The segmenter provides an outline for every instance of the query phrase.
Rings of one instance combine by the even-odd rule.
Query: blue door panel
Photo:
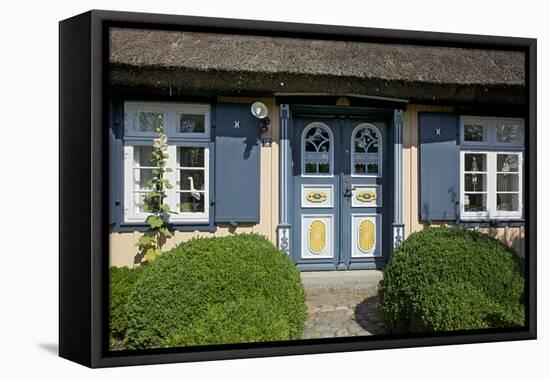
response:
[[[340,117],[293,117],[291,137],[292,155],[292,196],[289,200],[293,209],[292,229],[293,235],[292,260],[303,270],[364,269],[380,268],[385,264],[391,243],[392,174],[390,157],[392,152],[390,124],[389,119]],[[325,163],[324,153],[310,146],[307,150],[308,136],[315,137],[315,133],[310,131],[318,125],[330,132],[333,157],[329,158],[332,169],[332,175],[312,174],[308,171],[319,171],[312,165],[306,166],[305,162]],[[380,159],[375,161],[381,173],[380,177],[364,176],[374,169],[372,164],[368,173],[365,163],[372,160],[373,154],[360,146],[355,150],[354,132],[368,128],[377,131],[380,154]],[[327,254],[321,243],[316,245],[316,238],[324,239],[330,244],[331,254]],[[373,141],[369,138],[360,138],[359,145],[365,145],[362,141]],[[356,173],[352,171],[357,161]],[[320,135],[319,144],[324,140]]]

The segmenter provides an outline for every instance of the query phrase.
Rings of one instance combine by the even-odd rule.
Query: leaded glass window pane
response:
[[[163,113],[161,112],[139,111],[137,116],[135,128],[135,131],[144,132],[156,132],[157,127],[163,127]]]
[[[464,141],[471,142],[484,142],[485,140],[485,128],[483,124],[465,124],[464,127]]]
[[[501,143],[511,143],[516,144],[520,142],[521,135],[521,127],[517,124],[498,124],[496,127],[496,133],[497,141]]]
[[[315,174],[326,175],[331,173],[332,143],[328,130],[321,126],[316,126],[309,129],[305,135],[303,156],[304,162],[304,174]]]
[[[353,174],[358,175],[379,175],[380,171],[380,145],[381,141],[378,132],[371,126],[366,125],[356,130],[353,136],[353,148],[352,161]]]
[[[180,114],[179,117],[179,125],[178,125],[180,133],[205,133],[205,114]]]

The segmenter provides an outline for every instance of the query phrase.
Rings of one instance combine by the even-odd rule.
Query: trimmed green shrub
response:
[[[137,283],[130,297],[127,316],[129,322],[125,340],[126,346],[132,349],[267,341],[297,339],[301,337],[306,318],[305,295],[298,271],[288,257],[280,252],[264,237],[252,234],[195,239],[182,244],[163,254],[146,268],[141,279]]]
[[[144,267],[136,267],[131,269],[126,267],[111,267],[109,280],[110,284],[109,303],[109,311],[110,334],[112,338],[123,339],[127,327],[128,317],[126,305],[127,305],[128,299],[137,281],[141,276]]]
[[[384,277],[379,286],[379,310],[389,331],[394,333],[443,331],[511,327],[520,327],[524,325],[524,283],[522,262],[515,252],[490,236],[481,233],[460,228],[442,227],[431,227],[411,235],[394,253],[384,271]]]

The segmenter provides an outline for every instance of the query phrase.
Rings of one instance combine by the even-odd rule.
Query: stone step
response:
[[[315,296],[327,294],[340,295],[360,295],[369,296],[376,293],[379,281],[383,278],[382,272],[378,270],[363,270],[359,271],[339,271],[317,272],[301,272],[302,283],[308,296]]]

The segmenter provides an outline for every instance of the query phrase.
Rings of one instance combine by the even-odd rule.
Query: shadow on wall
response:
[[[448,198],[444,200],[446,204],[458,204],[458,196],[454,187],[452,187],[447,190]],[[431,214],[429,205],[427,202],[423,202],[421,211],[424,219],[430,219],[434,216]],[[437,217],[441,219],[446,219],[449,213],[445,210],[437,214]],[[459,216],[459,210],[455,206],[454,213],[451,217],[453,219]]]

